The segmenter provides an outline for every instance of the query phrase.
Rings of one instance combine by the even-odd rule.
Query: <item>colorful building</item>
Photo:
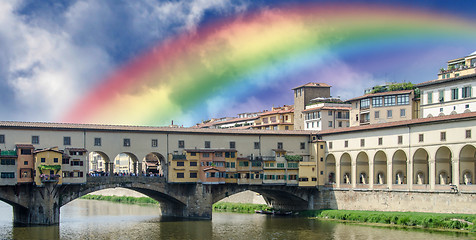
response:
[[[62,170],[63,184],[77,184],[86,182],[87,164],[87,150],[83,148],[66,148],[63,155],[62,164]]]
[[[3,185],[13,185],[17,184],[18,171],[17,158],[17,152],[14,150],[5,150],[0,152],[0,184]]]
[[[33,181],[34,165],[35,162],[33,153],[34,149],[33,145],[29,144],[16,144],[16,150],[18,157],[18,172],[17,179],[18,183],[32,183]]]
[[[310,103],[312,99],[319,98],[330,98],[330,90],[331,86],[327,84],[323,83],[314,83],[310,82],[310,83],[305,84],[292,89],[294,92],[294,125],[293,129],[298,130],[304,130],[304,116],[303,112],[306,108],[306,106]]]
[[[349,120],[349,116],[351,108],[351,105],[340,102],[328,102],[324,99],[322,100],[327,102],[321,102],[311,105],[306,106],[306,110],[302,111],[304,115],[304,130],[315,130],[320,131],[330,129],[348,127],[350,126]]]
[[[263,112],[265,113],[260,114],[258,119],[254,123],[252,127],[254,129],[278,130],[294,130],[294,111],[293,106],[288,106],[286,105],[282,107],[273,107],[271,111]]]
[[[58,184],[62,184],[63,180],[62,173],[62,164],[63,152],[56,147],[52,147],[54,148],[50,148],[38,150],[34,151],[35,157],[35,172],[34,181],[37,186],[41,186],[44,183],[50,182],[54,182]]]

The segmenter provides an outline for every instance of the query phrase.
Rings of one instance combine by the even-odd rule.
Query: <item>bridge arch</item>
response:
[[[349,153],[343,153],[340,159],[340,175],[342,176],[339,176],[342,182],[342,184],[351,184],[352,178],[352,168],[351,170],[352,162],[351,157]]]
[[[332,184],[336,183],[336,160],[334,155],[332,154],[328,154],[326,158],[326,163],[325,161],[326,167],[326,177],[327,175],[326,183]]]
[[[381,150],[378,150],[374,156],[374,183],[377,184],[386,184],[387,182],[387,156],[385,152]]]
[[[392,157],[392,182],[397,185],[404,184],[407,182],[407,156],[405,152],[400,149],[396,151],[395,152]]]
[[[447,147],[443,146],[438,148],[435,155],[436,177],[436,184],[445,185],[447,184],[451,184],[452,178],[452,154],[451,150]]]
[[[413,172],[414,184],[422,185],[423,184],[428,184],[429,182],[429,155],[427,151],[423,148],[418,148],[413,155]]]
[[[137,176],[139,174],[140,164],[138,157],[133,153],[129,152],[122,152],[118,154],[117,154],[112,165],[113,167],[114,173],[119,174],[128,174],[133,173]]]
[[[476,181],[475,182],[476,164],[476,148],[472,145],[466,145],[461,148],[459,155],[459,168],[460,180],[460,184],[469,185],[474,184]]]
[[[357,178],[357,183],[362,184],[369,184],[369,158],[366,152],[362,151],[357,155],[356,162],[356,166],[357,174],[358,180]]]

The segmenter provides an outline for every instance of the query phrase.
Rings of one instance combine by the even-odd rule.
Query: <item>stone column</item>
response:
[[[409,190],[413,190],[413,181],[414,176],[413,171],[413,161],[407,159],[407,179],[406,179]],[[405,181],[405,178],[404,179]]]
[[[387,160],[387,183],[388,189],[392,190],[392,186],[394,181],[393,178],[394,178],[393,173],[393,162],[392,160],[388,160],[388,157]]]
[[[343,176],[341,176],[341,172],[340,163],[337,159],[336,162],[336,169],[335,173],[336,187],[340,189],[341,179]]]
[[[356,159],[351,159],[351,180],[352,188],[356,188],[357,180],[357,166]]]
[[[452,162],[452,184],[456,185],[458,188],[460,184],[460,159],[458,158],[453,157]]]
[[[435,189],[436,171],[436,164],[435,160],[429,157],[429,161],[428,159],[429,165],[429,171],[428,173],[430,189],[433,190]]]
[[[369,161],[369,189],[373,189],[374,182],[375,178],[374,173],[375,172],[373,159]]]

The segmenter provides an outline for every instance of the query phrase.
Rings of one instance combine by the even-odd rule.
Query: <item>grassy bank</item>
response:
[[[108,201],[120,203],[133,204],[159,204],[158,202],[151,198],[147,197],[139,197],[119,196],[115,196],[91,195],[88,194],[81,197],[81,199],[98,200]]]
[[[269,207],[265,204],[260,204],[240,203],[219,202],[214,204],[213,205],[213,211],[227,212],[246,213],[254,213],[255,210],[264,210],[268,208]]]
[[[313,211],[304,211],[299,214],[302,216],[315,217],[323,219],[331,219],[364,223],[378,223],[399,226],[406,226],[433,229],[442,229],[465,230],[473,232],[476,232],[476,215],[464,214],[448,214],[428,213],[406,212],[388,212],[366,211],[338,210],[317,210]]]

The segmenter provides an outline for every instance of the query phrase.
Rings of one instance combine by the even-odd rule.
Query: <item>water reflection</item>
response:
[[[213,221],[196,221],[161,218],[159,208],[154,206],[144,206],[130,205],[90,200],[75,200],[61,209],[61,221],[60,226],[37,227],[13,227],[11,221],[12,209],[4,203],[0,204],[0,239],[153,239],[319,239],[348,240],[373,239],[377,240],[386,239],[473,239],[474,235],[455,233],[432,232],[408,229],[394,229],[360,226],[355,225],[301,218],[277,217],[253,214],[214,213]]]

